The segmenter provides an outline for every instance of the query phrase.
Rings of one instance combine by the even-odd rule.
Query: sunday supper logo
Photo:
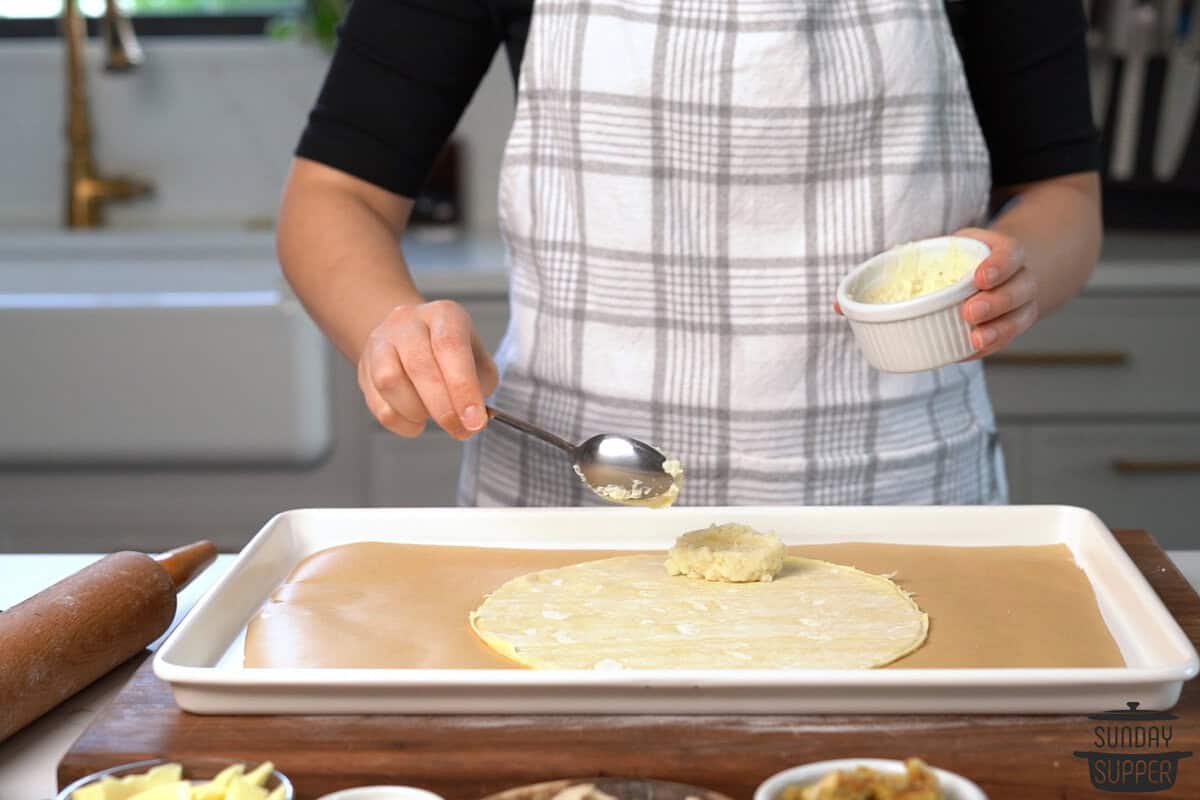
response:
[[[1108,792],[1157,792],[1172,788],[1176,782],[1180,760],[1192,756],[1190,751],[1170,750],[1174,736],[1172,722],[1178,717],[1167,712],[1138,708],[1139,702],[1127,702],[1128,708],[1089,715],[1089,719],[1099,722],[1092,728],[1094,750],[1074,751],[1076,758],[1087,759],[1090,779],[1094,788]]]

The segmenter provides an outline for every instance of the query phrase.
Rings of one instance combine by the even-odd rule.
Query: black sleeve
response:
[[[354,0],[339,30],[339,41],[323,85],[296,150],[298,156],[317,161],[401,195],[413,198],[424,182],[437,155],[451,133],[486,72],[500,43],[494,18],[482,0]]]
[[[991,158],[993,185],[1005,186],[1077,172],[1095,170],[1099,167],[1098,136],[1091,115],[1085,38],[1086,22],[1080,0],[967,0],[947,4],[960,49],[971,94]]]

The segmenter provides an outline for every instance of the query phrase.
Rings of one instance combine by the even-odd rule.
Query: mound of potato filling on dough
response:
[[[760,533],[748,525],[729,523],[688,532],[680,536],[668,553],[666,567],[669,575],[680,575],[712,581],[722,581],[738,583],[773,580],[783,568],[786,550],[781,540],[773,533]]]

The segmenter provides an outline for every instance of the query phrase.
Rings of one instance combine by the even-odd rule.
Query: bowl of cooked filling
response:
[[[755,792],[754,800],[987,800],[987,796],[977,785],[962,776],[940,769],[930,767],[919,759],[911,758],[904,761],[866,758],[832,760],[812,763],[782,771],[763,782]]]
[[[876,368],[891,372],[912,372],[936,368],[964,359],[975,351],[970,336],[972,326],[961,316],[960,305],[978,290],[974,283],[974,271],[990,253],[988,246],[978,240],[959,236],[947,236],[912,242],[895,247],[870,259],[844,277],[837,288],[837,300],[867,361]]]
[[[204,759],[183,764],[159,758],[123,764],[83,777],[60,791],[55,800],[294,800],[293,788],[287,777],[267,761],[256,765]]]

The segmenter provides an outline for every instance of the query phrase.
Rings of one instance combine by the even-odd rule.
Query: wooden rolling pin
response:
[[[141,651],[171,626],[176,610],[176,593],[207,567],[218,555],[215,544],[204,540],[154,557],[128,550],[109,555],[0,614],[0,742]]]

